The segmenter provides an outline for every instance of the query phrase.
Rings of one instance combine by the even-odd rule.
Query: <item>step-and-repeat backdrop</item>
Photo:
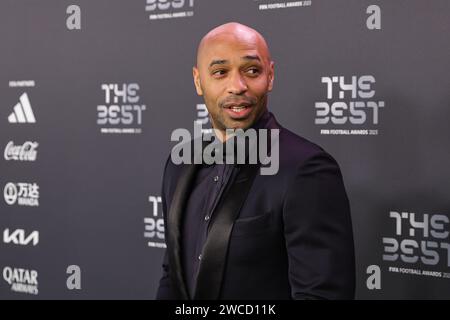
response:
[[[357,263],[357,299],[387,299],[450,298],[450,75],[450,1],[401,0],[397,1],[325,0],[284,1],[280,0],[113,0],[57,1],[6,0],[0,2],[0,232],[0,299],[154,299],[161,272],[161,262],[165,248],[160,191],[163,166],[173,144],[169,137],[175,128],[193,129],[194,120],[208,126],[208,116],[202,99],[195,93],[192,75],[198,41],[210,29],[225,22],[237,21],[259,30],[267,39],[275,62],[276,80],[268,105],[282,125],[322,146],[335,157],[341,166],[351,204]]]

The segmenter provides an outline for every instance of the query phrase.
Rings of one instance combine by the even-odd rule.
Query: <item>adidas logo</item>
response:
[[[8,122],[11,123],[35,123],[36,121],[30,103],[27,93],[23,93],[20,97],[19,99],[19,103],[17,103],[14,107],[13,111],[8,117]]]

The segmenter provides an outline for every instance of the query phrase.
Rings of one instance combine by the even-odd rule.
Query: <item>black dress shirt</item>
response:
[[[226,164],[225,159],[227,150],[224,142],[223,147],[224,153],[222,157],[224,163],[208,165],[203,163],[197,173],[189,198],[187,202],[183,220],[181,236],[181,260],[186,283],[191,298],[194,293],[196,280],[200,262],[202,258],[202,251],[207,239],[208,231],[211,219],[215,208],[227,186],[235,177],[239,170],[237,165],[233,164]],[[269,112],[266,110],[255,123],[251,128],[258,129],[263,128],[269,117]]]

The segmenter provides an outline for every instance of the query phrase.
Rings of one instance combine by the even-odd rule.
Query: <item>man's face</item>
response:
[[[255,122],[266,108],[267,102],[267,93],[272,90],[273,76],[273,63],[270,59],[268,52],[263,45],[258,37],[252,36],[238,36],[231,34],[223,34],[208,40],[199,53],[197,64],[193,69],[194,80],[198,94],[203,96],[212,121],[213,127],[222,131],[229,129],[247,129]]]

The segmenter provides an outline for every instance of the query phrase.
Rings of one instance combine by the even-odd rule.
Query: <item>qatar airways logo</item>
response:
[[[9,141],[5,148],[4,152],[4,156],[5,160],[10,161],[10,160],[15,161],[36,161],[37,153],[37,148],[39,144],[37,142],[27,141],[21,145],[15,145],[13,141]]]
[[[10,286],[10,290],[14,292],[24,293],[28,294],[37,295],[38,293],[38,272],[35,270],[31,270],[22,268],[18,268],[7,266],[3,268],[2,276],[5,282]]]
[[[374,76],[370,75],[355,76],[349,77],[340,76],[322,77],[321,79],[326,95],[325,99],[315,103],[315,124],[321,128],[320,133],[324,135],[378,135],[378,127],[381,115],[381,111],[385,106],[385,102],[376,98],[375,86],[376,80]]]

